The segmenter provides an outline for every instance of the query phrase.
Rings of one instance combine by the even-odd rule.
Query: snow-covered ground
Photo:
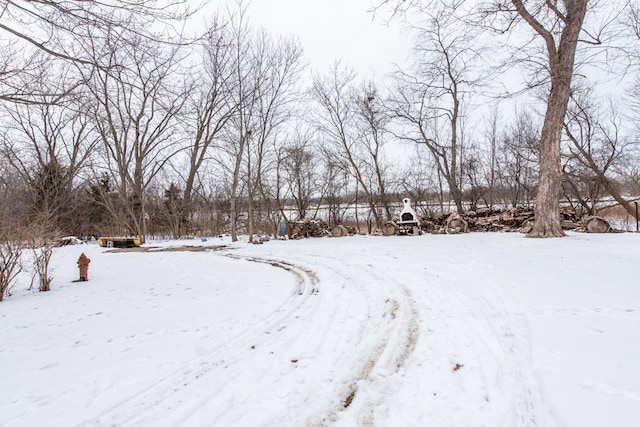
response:
[[[14,294],[0,304],[0,426],[576,426],[638,426],[640,414],[640,234],[572,235],[562,239],[528,240],[519,234],[471,234],[454,236],[379,237],[367,236],[268,242],[260,246],[219,240],[158,243],[158,249],[146,252],[110,253],[92,244],[56,249],[52,292],[26,291],[28,279],[14,288]],[[82,251],[90,258],[89,282],[72,283],[78,276],[76,261]],[[207,250],[167,251],[186,244]]]

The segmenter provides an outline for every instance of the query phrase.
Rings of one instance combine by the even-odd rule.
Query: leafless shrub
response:
[[[53,278],[51,275],[51,261],[53,253],[53,249],[58,233],[50,231],[46,219],[32,224],[29,229],[29,245],[32,256],[32,267],[34,276],[33,278],[38,280],[38,290],[42,292],[50,291]]]
[[[0,239],[0,301],[2,301],[5,295],[10,295],[10,292],[15,280],[22,270],[21,256],[24,249],[24,245],[20,240],[2,236]]]
[[[50,245],[45,243],[40,247],[36,248],[32,248],[33,254],[33,267],[39,283],[39,291],[49,291],[51,288],[51,282],[53,279],[50,274],[51,259],[53,254],[53,247]]]

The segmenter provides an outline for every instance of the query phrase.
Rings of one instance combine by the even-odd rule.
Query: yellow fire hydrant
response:
[[[90,260],[83,252],[78,259],[77,264],[78,264],[79,272],[80,276],[79,281],[88,281],[88,266],[90,262]]]

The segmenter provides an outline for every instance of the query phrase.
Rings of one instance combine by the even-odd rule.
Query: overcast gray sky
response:
[[[380,17],[374,20],[372,14],[367,12],[371,5],[371,0],[253,0],[249,7],[250,20],[255,26],[267,28],[270,32],[298,36],[303,46],[305,55],[313,70],[326,71],[333,63],[335,59],[342,59],[344,64],[352,66],[362,77],[381,76],[393,69],[393,63],[402,63],[406,61],[410,46],[410,40],[401,30],[397,22],[387,26]]]

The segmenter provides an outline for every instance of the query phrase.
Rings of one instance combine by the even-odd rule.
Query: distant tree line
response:
[[[446,1],[381,2],[375,14],[404,20],[415,32],[414,63],[379,81],[364,80],[338,61],[330,71],[314,74],[305,69],[302,47],[297,40],[268,33],[250,26],[244,2],[208,18],[206,32],[195,36],[175,31],[193,18],[186,2],[171,2],[167,7],[146,0],[103,2],[43,2],[1,0],[0,49],[0,241],[15,241],[19,230],[37,230],[42,235],[125,235],[179,237],[228,233],[233,237],[273,233],[280,218],[298,219],[320,217],[335,225],[348,219],[369,224],[369,232],[394,216],[396,203],[405,196],[421,203],[419,209],[458,212],[496,206],[537,206],[535,236],[560,236],[558,204],[562,199],[596,215],[599,200],[609,197],[634,216],[633,200],[640,196],[640,150],[638,127],[640,84],[635,77],[640,56],[640,22],[637,4],[625,2],[605,6],[583,0],[482,2]],[[626,87],[618,97],[599,91],[594,71]]]

